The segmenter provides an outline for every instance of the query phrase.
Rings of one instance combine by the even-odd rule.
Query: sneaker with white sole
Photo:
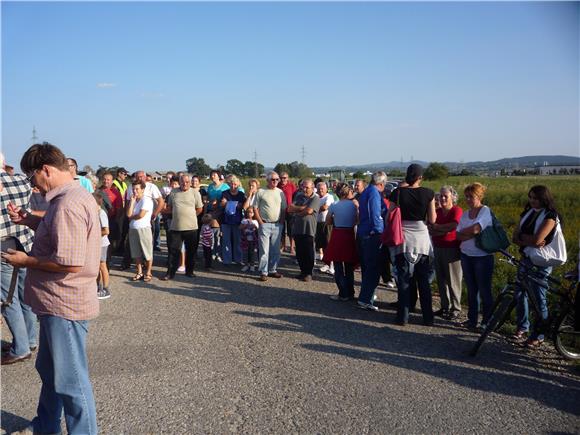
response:
[[[364,309],[371,311],[378,311],[379,309],[378,307],[370,303],[366,303],[359,301],[358,300],[357,304],[359,308]]]
[[[328,273],[328,272],[330,269],[330,267],[326,264],[321,267],[320,267],[319,271],[322,273]]]
[[[101,288],[97,293],[98,298],[99,300],[106,299],[110,298],[112,296],[107,288]]]

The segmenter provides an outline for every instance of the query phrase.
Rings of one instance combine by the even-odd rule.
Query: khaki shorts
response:
[[[151,227],[137,229],[129,228],[129,240],[131,255],[132,259],[137,259],[144,258],[146,262],[153,259],[153,244]]]

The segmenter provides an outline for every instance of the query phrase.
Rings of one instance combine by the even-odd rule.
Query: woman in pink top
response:
[[[456,237],[456,229],[462,215],[462,209],[456,205],[458,196],[453,186],[443,186],[440,190],[439,199],[441,207],[436,210],[436,222],[430,226],[430,231],[434,248],[434,259],[437,281],[441,302],[441,308],[433,314],[457,321],[461,308],[462,276],[460,242]]]

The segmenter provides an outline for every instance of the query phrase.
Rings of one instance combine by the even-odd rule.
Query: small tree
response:
[[[448,169],[443,163],[433,162],[428,166],[424,172],[424,178],[427,180],[434,180],[448,177],[449,173]]]
[[[186,161],[186,168],[189,173],[198,175],[202,177],[208,176],[211,170],[211,168],[205,162],[203,158],[198,158],[192,157]]]
[[[246,175],[245,171],[245,167],[244,165],[240,160],[236,159],[231,159],[227,161],[226,166],[225,168],[227,173],[234,174],[239,176],[243,176]]]

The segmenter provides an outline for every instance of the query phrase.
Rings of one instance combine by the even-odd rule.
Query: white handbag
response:
[[[557,218],[556,223],[556,227],[553,239],[549,244],[541,247],[535,247],[529,246],[524,248],[524,252],[533,264],[540,267],[551,267],[560,266],[566,263],[567,259],[567,253],[565,241],[560,222]],[[544,209],[536,221],[534,232],[537,232],[544,219],[545,211]],[[530,210],[531,211],[522,218],[522,222],[534,211]]]

